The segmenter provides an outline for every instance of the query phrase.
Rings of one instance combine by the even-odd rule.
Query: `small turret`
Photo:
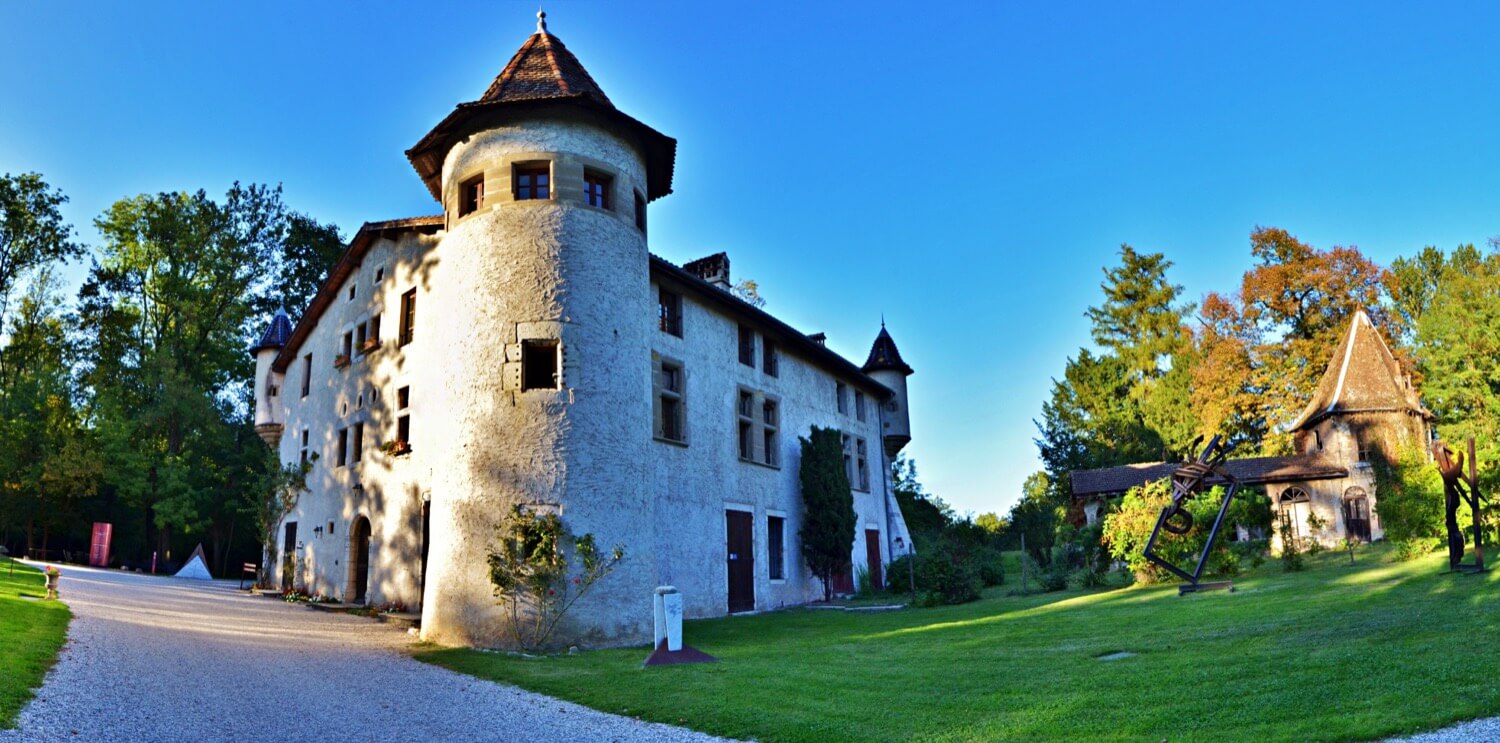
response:
[[[894,341],[882,321],[882,328],[872,346],[869,357],[861,369],[896,394],[887,402],[882,415],[884,431],[883,440],[887,455],[893,458],[911,440],[906,378],[915,371],[903,361]]]
[[[278,311],[259,341],[249,350],[257,362],[254,381],[255,395],[255,414],[254,421],[257,434],[272,448],[278,447],[283,430],[282,409],[280,397],[280,390],[284,376],[271,370],[273,362],[292,334],[293,328],[288,316],[282,311]]]

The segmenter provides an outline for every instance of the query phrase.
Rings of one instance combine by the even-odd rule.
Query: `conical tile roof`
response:
[[[285,346],[293,331],[292,324],[284,311],[279,311],[272,320],[260,339],[250,350],[251,355],[265,349],[279,349]]]
[[[882,322],[881,330],[873,344],[869,356],[861,370],[867,373],[879,370],[896,370],[908,375],[914,373],[913,369],[903,360],[893,339]]]
[[[1423,407],[1413,386],[1366,313],[1358,310],[1351,321],[1349,329],[1333,355],[1315,393],[1305,409],[1291,426],[1291,430],[1299,430],[1315,424],[1328,416],[1342,413],[1403,411],[1428,417],[1433,415]]]
[[[572,98],[588,98],[602,105],[614,108],[612,103],[574,55],[564,45],[560,39],[548,32],[543,19],[538,25],[538,31],[529,37],[480,98],[480,102]]]

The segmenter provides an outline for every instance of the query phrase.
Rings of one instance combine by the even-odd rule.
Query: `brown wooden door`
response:
[[[348,601],[357,604],[365,602],[368,588],[368,579],[370,536],[370,523],[366,517],[358,517],[355,522],[351,531],[349,561],[351,573],[351,580]]]
[[[726,532],[728,587],[728,611],[732,613],[753,610],[755,605],[754,594],[753,547],[753,516],[750,512],[726,511]]]
[[[1367,497],[1357,497],[1343,501],[1346,530],[1346,536],[1367,542],[1371,541],[1370,515]]]
[[[878,590],[883,588],[883,577],[880,544],[880,531],[872,529],[865,529],[868,573],[871,588]]]

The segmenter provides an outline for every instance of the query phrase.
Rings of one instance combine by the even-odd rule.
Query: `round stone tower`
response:
[[[478,100],[460,106],[406,154],[444,209],[446,229],[438,246],[415,269],[418,315],[405,363],[413,406],[430,433],[412,435],[428,449],[417,453],[430,468],[430,539],[424,595],[423,636],[442,643],[501,646],[509,641],[488,577],[486,557],[497,541],[496,526],[514,506],[558,514],[574,534],[592,533],[602,548],[624,545],[627,559],[568,614],[575,626],[591,628],[583,643],[633,642],[649,638],[653,533],[646,466],[652,429],[649,339],[657,315],[649,290],[646,203],[670,192],[676,142],[619,111],[559,39],[548,32],[541,13],[537,28]]]
[[[906,378],[915,372],[902,358],[893,339],[883,323],[862,370],[895,393],[882,412],[884,448],[888,457],[893,458],[911,439]]]

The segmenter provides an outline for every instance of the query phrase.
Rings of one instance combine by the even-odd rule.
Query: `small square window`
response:
[[[474,213],[483,207],[485,191],[484,177],[482,173],[462,183],[459,190],[458,215],[462,217]]]
[[[610,195],[612,182],[612,178],[607,174],[597,171],[586,169],[584,173],[584,188],[585,200],[588,205],[605,209],[612,208]]]
[[[560,348],[557,340],[549,339],[528,339],[522,341],[522,391],[545,389],[552,390],[561,389],[561,380],[559,372],[559,362]]]
[[[548,163],[541,163],[516,164],[513,169],[514,200],[544,200],[550,198],[550,167]]]
[[[665,289],[660,289],[658,310],[659,320],[659,329],[663,332],[679,337],[683,336],[682,323],[682,307],[681,296]]]

